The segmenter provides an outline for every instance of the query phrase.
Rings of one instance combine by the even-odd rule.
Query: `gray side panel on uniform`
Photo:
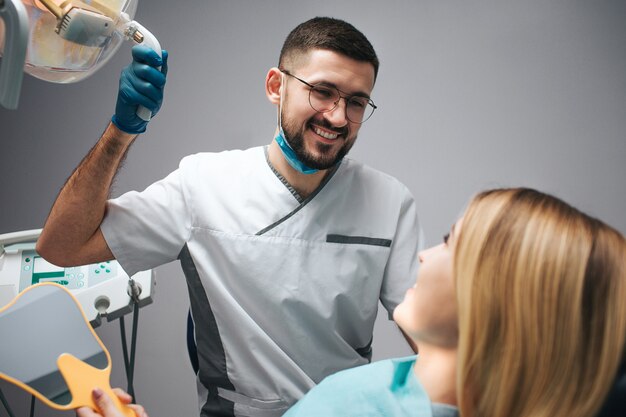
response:
[[[186,244],[178,255],[187,282],[191,308],[195,331],[195,338],[197,342],[199,367],[198,378],[208,391],[207,399],[201,410],[201,417],[215,416],[226,417],[234,416],[234,403],[218,396],[218,387],[234,390],[234,386],[228,378],[224,349],[216,322],[209,302],[192,257]]]

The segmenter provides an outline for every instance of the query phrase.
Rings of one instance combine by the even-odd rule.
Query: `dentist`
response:
[[[327,375],[371,362],[373,329],[380,299],[390,316],[416,275],[420,231],[415,202],[408,189],[396,179],[347,157],[361,128],[377,108],[371,97],[380,63],[371,44],[363,34],[348,22],[332,18],[314,18],[299,25],[286,37],[277,66],[269,70],[264,81],[267,98],[277,109],[278,125],[269,145],[217,153],[200,153],[184,158],[176,171],[141,192],[132,191],[109,201],[110,185],[126,152],[148,123],[136,117],[134,110],[138,103],[156,112],[162,102],[167,53],[161,61],[151,50],[133,49],[134,62],[123,71],[115,115],[98,143],[70,177],[55,202],[37,246],[38,253],[56,265],[78,265],[116,258],[129,275],[179,259],[187,280],[198,353],[197,381],[201,416],[281,415]]]

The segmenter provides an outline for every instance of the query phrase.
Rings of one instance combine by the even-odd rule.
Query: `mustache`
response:
[[[349,133],[349,130],[347,125],[339,128],[332,125],[327,120],[323,118],[320,120],[314,119],[316,118],[311,118],[309,121],[309,125],[313,123],[322,127],[333,131],[337,133],[338,133],[344,137],[347,137]]]

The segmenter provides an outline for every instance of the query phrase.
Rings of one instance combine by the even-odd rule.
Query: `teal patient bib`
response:
[[[392,416],[423,417],[432,417],[431,401],[412,370],[417,356],[412,356],[404,358],[385,360],[339,372],[326,378],[306,395],[287,412],[283,417],[316,417],[323,416],[328,417],[335,416],[347,417],[351,416],[368,417]]]

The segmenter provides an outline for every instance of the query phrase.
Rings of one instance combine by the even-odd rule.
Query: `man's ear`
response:
[[[283,77],[281,71],[276,67],[272,67],[268,72],[266,76],[265,83],[265,87],[266,95],[269,101],[274,104],[279,105],[280,103],[282,83]]]

